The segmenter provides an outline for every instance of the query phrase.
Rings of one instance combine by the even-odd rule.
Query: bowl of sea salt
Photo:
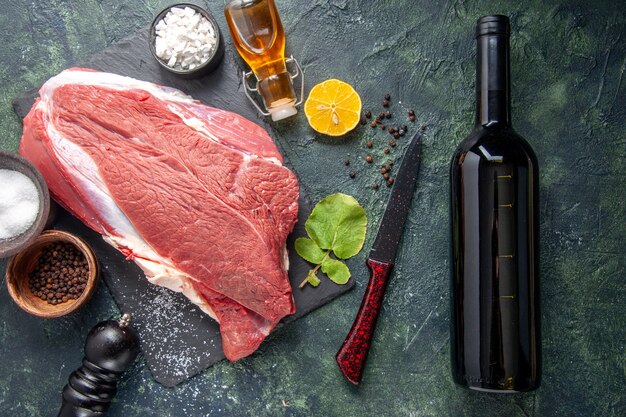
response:
[[[27,160],[16,154],[0,151],[0,258],[8,257],[20,251],[33,242],[36,237],[40,235],[48,219],[50,208],[50,200],[48,188],[40,172]]]
[[[149,38],[150,50],[160,66],[168,71],[185,78],[196,78],[207,74],[215,69],[223,58],[224,50],[222,37],[216,20],[211,16],[209,12],[197,5],[189,3],[179,3],[165,9],[156,16],[150,27]]]

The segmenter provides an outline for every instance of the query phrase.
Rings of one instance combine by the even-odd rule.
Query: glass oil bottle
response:
[[[248,97],[262,114],[271,117],[274,122],[297,114],[296,106],[301,104],[294,91],[293,79],[299,76],[303,78],[301,69],[296,60],[292,58],[285,59],[285,33],[276,7],[273,0],[231,0],[225,6],[225,15],[235,47],[242,58],[249,65],[251,72],[243,74],[244,90]],[[249,93],[254,92],[261,94],[265,110],[261,109]],[[290,73],[286,65],[293,62],[297,68],[295,73]],[[254,75],[256,79],[256,85],[251,87],[248,81]],[[302,97],[303,79],[300,79],[302,83],[300,97]]]

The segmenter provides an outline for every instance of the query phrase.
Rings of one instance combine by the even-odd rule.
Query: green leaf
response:
[[[320,264],[323,260],[326,255],[326,252],[322,251],[319,247],[313,240],[306,238],[298,238],[295,242],[295,248],[298,254],[305,260],[314,264]]]
[[[330,258],[327,258],[322,264],[321,269],[331,280],[337,284],[343,284],[347,283],[351,275],[348,267],[342,262],[338,260]]]
[[[332,281],[338,284],[346,284],[351,276],[349,269],[340,259],[347,259],[355,255],[362,249],[365,239],[367,220],[364,210],[353,197],[343,194],[333,194],[320,201],[315,207],[305,224],[309,238],[298,238],[295,243],[296,252],[305,260],[316,265],[314,269],[310,270],[300,285],[300,289],[309,283],[316,288],[320,283],[317,272],[320,268]],[[329,255],[334,255],[333,259]]]
[[[331,249],[338,258],[347,259],[357,254],[364,245],[367,221],[365,211],[354,197],[339,193],[330,195],[319,202],[315,207],[305,225],[307,231],[312,240],[322,249]]]
[[[321,282],[317,276],[316,271],[315,269],[311,270],[310,270],[307,276],[307,281],[314,287],[318,287]]]

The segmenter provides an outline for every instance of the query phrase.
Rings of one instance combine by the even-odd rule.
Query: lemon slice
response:
[[[361,100],[358,94],[351,85],[336,79],[329,79],[318,84],[313,87],[305,103],[304,110],[310,125],[317,132],[331,136],[340,136],[345,134],[355,128],[359,122],[361,109]]]

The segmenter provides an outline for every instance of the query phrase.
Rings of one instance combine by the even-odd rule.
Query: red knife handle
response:
[[[367,289],[352,327],[336,356],[339,367],[349,381],[355,384],[359,384],[361,380],[368,353],[386,288],[393,267],[392,263],[383,262],[367,259],[366,264],[370,268],[371,274]]]

